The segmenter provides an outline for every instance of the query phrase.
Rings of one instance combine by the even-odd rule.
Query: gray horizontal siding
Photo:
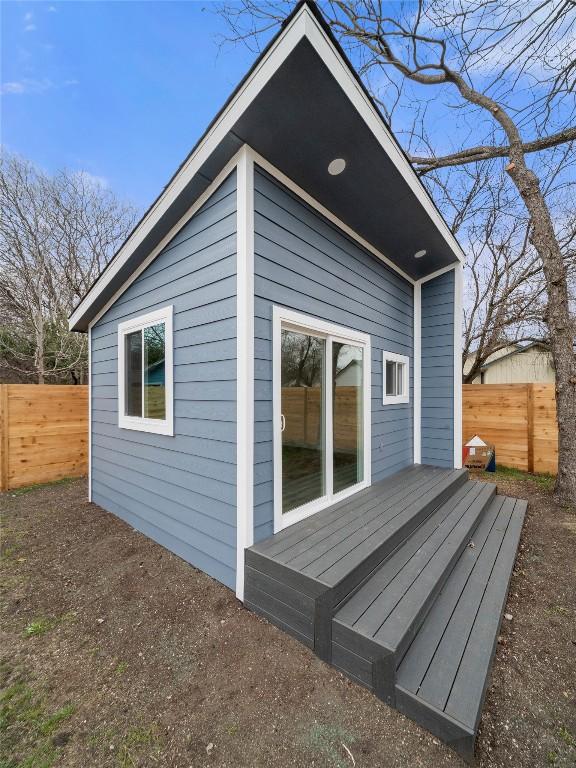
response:
[[[454,467],[454,409],[453,405],[454,391],[454,271],[452,270],[422,285],[421,293],[422,311],[422,366],[421,393],[422,397],[421,418],[422,462],[443,467]]]
[[[234,589],[235,585],[236,541],[236,178],[234,172],[105,314],[92,329],[92,466],[93,500],[199,568]],[[117,337],[118,323],[172,303],[174,309],[174,437],[118,428]]]
[[[410,390],[412,394],[413,310],[413,291],[411,285],[358,245],[265,173],[256,168],[255,177],[255,464],[255,536],[256,542],[273,532],[272,398],[272,306],[277,304],[369,334],[372,346],[372,477],[375,482],[413,462],[412,429],[412,399],[409,405],[382,406],[382,354],[384,350],[409,355],[411,362]]]

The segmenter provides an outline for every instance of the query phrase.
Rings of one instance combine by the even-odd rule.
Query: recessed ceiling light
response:
[[[414,258],[418,259],[424,257],[427,253],[427,251],[425,250],[419,250],[414,254]]]
[[[336,158],[330,162],[328,166],[328,170],[329,174],[334,176],[342,173],[345,169],[346,165],[346,161],[341,158]]]

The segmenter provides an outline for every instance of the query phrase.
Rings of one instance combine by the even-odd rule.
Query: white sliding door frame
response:
[[[273,313],[273,444],[274,466],[274,533],[307,517],[371,485],[371,343],[369,335],[337,325],[279,306],[274,306]],[[314,335],[326,339],[326,362],[324,375],[325,397],[325,423],[324,438],[326,494],[293,510],[282,513],[282,429],[281,425],[282,409],[281,376],[281,333],[283,328]],[[331,379],[332,341],[361,347],[363,351],[363,477],[362,481],[337,493],[333,493],[333,412]]]

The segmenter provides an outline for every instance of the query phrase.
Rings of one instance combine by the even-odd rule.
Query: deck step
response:
[[[360,667],[366,676],[367,668],[359,659],[370,662],[373,668],[367,681],[379,696],[390,703],[394,702],[396,669],[462,552],[467,546],[486,509],[495,495],[496,489],[493,484],[468,481],[412,534],[343,604],[335,614],[332,623],[332,658],[335,665],[357,677]]]
[[[395,704],[398,709],[430,730],[469,761],[473,760],[475,740],[504,608],[527,505],[525,501],[496,496],[486,512],[473,537],[474,547],[464,551],[398,667],[397,674]]]
[[[443,470],[435,467],[417,466],[401,472],[283,531],[246,551],[245,585],[245,603],[311,646],[322,659],[330,660],[332,650],[331,635],[333,608],[348,595],[437,509],[454,495],[468,480],[467,470]],[[282,596],[279,600],[279,585],[283,585]]]
[[[469,480],[467,471],[417,465],[402,471],[245,550],[245,604],[300,640],[353,679],[442,739],[467,760],[473,760],[475,739],[527,503],[498,495],[493,484]]]
[[[416,465],[398,473],[246,550],[245,577],[245,604],[302,641],[324,659],[438,736],[467,760],[473,760],[475,739],[527,503],[497,495],[494,484],[468,480],[468,472]]]

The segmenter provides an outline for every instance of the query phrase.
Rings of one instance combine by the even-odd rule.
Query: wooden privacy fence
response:
[[[0,491],[37,483],[47,482],[67,477],[85,475],[88,469],[88,386],[68,385],[1,384],[0,389]]]
[[[65,477],[86,474],[88,469],[88,387],[69,385],[29,385],[1,384],[0,389],[0,490],[55,480]],[[496,446],[498,463],[526,471],[557,473],[558,443],[554,389],[553,384],[507,384],[503,385],[463,385],[463,441],[467,442],[475,433]],[[318,445],[321,418],[320,391],[316,388],[287,388],[283,393],[283,406],[287,412],[285,442],[302,445]],[[358,413],[357,387],[337,387],[335,401],[337,433],[335,437],[335,448],[344,451],[355,449]]]
[[[555,389],[553,384],[471,384],[463,386],[463,441],[467,442],[476,433],[486,442],[496,446],[496,463],[526,471],[556,474],[558,466],[558,434],[556,416]]]

